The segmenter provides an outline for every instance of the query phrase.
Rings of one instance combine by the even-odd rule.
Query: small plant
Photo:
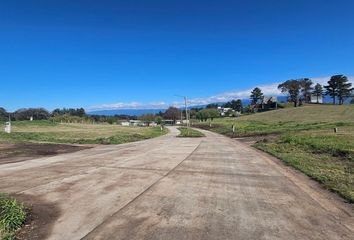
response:
[[[8,239],[6,240],[14,239],[16,230],[17,230],[22,226],[25,221],[26,217],[26,214],[25,207],[15,199],[4,194],[0,194],[0,239]]]

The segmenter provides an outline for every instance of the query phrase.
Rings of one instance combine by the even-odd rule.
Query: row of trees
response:
[[[82,108],[63,108],[61,109],[57,108],[52,111],[52,116],[65,115],[75,116],[82,117],[86,115],[86,113],[84,109]]]
[[[146,123],[155,122],[158,124],[162,123],[163,119],[176,121],[179,120],[185,119],[185,111],[180,110],[179,108],[174,107],[170,107],[164,112],[160,112],[154,115],[155,114],[145,114],[141,116],[138,117],[138,119]],[[213,105],[208,106],[205,108],[192,108],[188,110],[188,113],[191,119],[197,119],[201,121],[207,121],[208,119],[212,120],[215,118],[219,117],[220,115],[217,109],[215,109],[219,106],[215,104]]]
[[[120,120],[133,119],[137,119],[137,116],[119,115],[110,116],[100,115],[86,115],[84,108],[76,108],[78,109],[70,108],[56,109],[51,112],[43,108],[23,108],[19,109],[14,112],[10,113],[5,110],[5,109],[0,107],[0,121],[8,121],[10,117],[12,121],[13,120],[17,121],[26,120],[30,120],[31,118],[34,120],[51,120],[56,122],[77,123],[104,123],[102,122],[110,123],[114,123]]]
[[[339,104],[343,104],[346,99],[354,95],[351,93],[354,89],[346,76],[342,75],[333,75],[324,87],[318,83],[313,87],[313,83],[311,79],[307,78],[298,79],[294,80],[288,80],[278,85],[278,89],[283,93],[287,93],[289,102],[293,102],[295,107],[300,103],[305,102],[311,102],[311,95],[317,96],[317,102],[320,97],[327,95],[331,97],[333,101],[333,104],[336,104],[336,98]]]
[[[11,114],[11,119],[14,120],[28,120],[31,118],[33,118],[33,120],[42,120],[49,119],[51,115],[46,109],[42,108],[22,108],[15,111],[15,112]]]
[[[0,121],[5,121],[9,119],[9,113],[6,111],[7,110],[1,107],[0,108]]]
[[[325,94],[331,96],[333,100],[333,104],[337,103],[336,102],[336,97],[338,98],[339,104],[343,104],[346,98],[352,96],[352,92],[354,88],[352,88],[352,84],[348,82],[348,78],[346,76],[342,75],[336,75],[331,77],[331,78],[328,82],[327,81],[328,85],[323,87],[327,90]]]

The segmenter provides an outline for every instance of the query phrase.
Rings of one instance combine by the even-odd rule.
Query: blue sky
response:
[[[21,107],[45,107],[51,110],[57,107],[111,108],[150,107],[174,104],[181,100],[175,94],[186,95],[195,103],[242,96],[250,89],[256,86],[263,86],[267,93],[273,94],[277,83],[292,78],[311,77],[323,82],[326,77],[336,74],[354,75],[354,1],[295,0],[201,1],[153,1],[126,1],[22,0],[0,1],[0,80],[1,86],[0,105],[11,111]]]

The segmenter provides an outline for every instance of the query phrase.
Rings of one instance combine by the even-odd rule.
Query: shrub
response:
[[[25,207],[15,199],[10,197],[9,196],[4,194],[0,194],[0,238],[3,239],[13,239],[15,231],[19,229],[23,224],[24,223],[26,218],[26,214]]]

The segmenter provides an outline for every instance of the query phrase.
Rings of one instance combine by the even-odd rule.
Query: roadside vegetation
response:
[[[295,108],[286,108],[277,110],[242,116],[237,118],[218,118],[214,120],[212,125],[205,123],[199,123],[195,126],[206,129],[232,137],[245,137],[251,140],[257,141],[254,146],[279,158],[289,165],[303,172],[312,178],[320,182],[328,189],[336,192],[350,202],[354,203],[354,105],[328,105],[313,104]],[[333,128],[338,128],[336,133]]]
[[[101,124],[58,123],[45,120],[38,121],[12,121],[12,133],[10,134],[2,132],[0,134],[0,142],[5,143],[55,143],[78,144],[118,144],[142,140],[159,136],[167,133],[167,129],[160,130],[160,127],[124,127],[119,125]]]
[[[21,227],[24,223],[26,219],[26,210],[24,206],[15,199],[4,194],[0,194],[0,239],[5,240],[11,240],[15,239],[15,235],[17,230],[21,228]]]
[[[183,127],[179,127],[178,130],[180,131],[180,135],[179,133],[178,137],[204,137],[205,135],[201,132],[195,129],[191,128]]]

